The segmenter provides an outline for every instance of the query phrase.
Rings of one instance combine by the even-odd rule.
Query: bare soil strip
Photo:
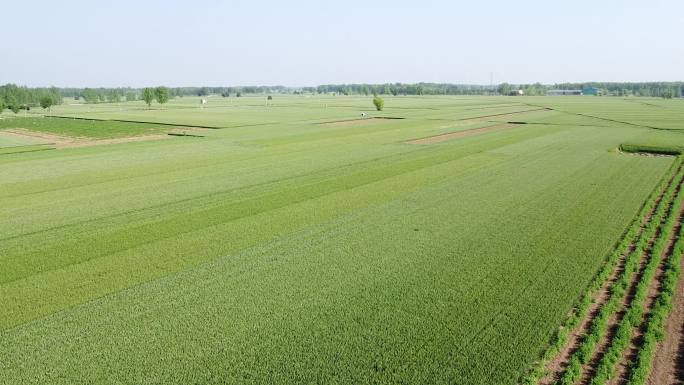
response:
[[[684,383],[684,275],[680,275],[677,285],[677,288],[673,298],[672,309],[665,323],[665,337],[663,341],[657,343],[650,373],[646,383],[650,385],[671,385]],[[679,219],[674,227],[681,228],[684,209],[680,214]],[[684,270],[684,257],[680,261],[680,269]],[[674,242],[674,237],[671,237],[669,241]],[[671,249],[672,244],[668,244],[668,249]]]
[[[106,139],[97,139],[81,137],[71,137],[42,132],[30,131],[25,129],[17,128],[15,129],[9,129],[1,131],[6,135],[15,136],[19,138],[32,138],[41,139],[57,148],[63,148],[82,147],[107,144],[113,144],[131,142],[167,139],[171,137],[166,134],[149,135],[129,137]]]
[[[581,336],[587,332],[598,312],[608,299],[611,287],[615,282],[620,273],[624,270],[624,265],[627,254],[628,256],[637,246],[632,242],[627,249],[622,253],[609,277],[598,291],[594,295],[590,306],[585,316],[575,329],[569,333],[565,344],[554,357],[545,364],[545,372],[548,374],[537,382],[541,385],[550,385],[556,383],[565,370],[570,359],[579,346]],[[682,166],[681,164],[671,175],[666,185],[656,198],[653,207],[645,216],[637,233],[637,237],[641,235],[646,226],[651,220],[656,209],[659,205],[664,197],[665,192],[674,181],[674,179]]]
[[[420,145],[431,144],[442,142],[453,139],[467,137],[484,133],[494,131],[510,128],[515,125],[509,124],[500,124],[497,125],[479,128],[460,131],[443,134],[422,138],[411,140],[403,143]]]

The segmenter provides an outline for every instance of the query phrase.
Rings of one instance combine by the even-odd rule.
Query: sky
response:
[[[6,1],[0,4],[0,33],[4,43],[0,51],[0,82],[31,86],[101,87],[271,85],[305,86],[346,83],[431,82],[471,84],[584,82],[589,81],[684,81],[684,0],[494,0],[462,1],[344,0],[335,2],[294,0],[217,1],[131,0],[103,1]]]

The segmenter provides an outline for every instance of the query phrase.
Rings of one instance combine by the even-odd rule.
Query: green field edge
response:
[[[560,350],[564,346],[571,331],[577,327],[582,319],[586,317],[594,295],[603,285],[617,264],[620,254],[638,237],[639,231],[648,213],[655,210],[664,201],[665,195],[658,203],[657,198],[661,192],[665,194],[669,186],[684,165],[684,159],[677,159],[663,175],[648,197],[642,204],[634,218],[625,228],[620,238],[615,243],[612,251],[605,256],[601,266],[574,305],[569,315],[552,336],[546,349],[540,354],[539,358],[520,378],[518,383],[525,385],[534,385],[547,374],[545,366]]]

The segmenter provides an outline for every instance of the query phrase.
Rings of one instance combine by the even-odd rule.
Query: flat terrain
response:
[[[617,151],[621,144],[684,147],[684,100],[630,99],[594,97],[385,97],[385,111],[374,111],[369,97],[277,96],[267,106],[265,97],[211,98],[202,109],[197,98],[180,98],[150,109],[139,102],[95,105],[69,104],[53,107],[49,119],[35,114],[16,118],[6,111],[0,119],[0,384],[129,384],[396,383],[515,384],[546,349],[555,332],[676,158],[669,156],[641,156]],[[153,137],[63,148],[11,134],[8,129],[93,140]],[[170,132],[197,136],[165,136]]]

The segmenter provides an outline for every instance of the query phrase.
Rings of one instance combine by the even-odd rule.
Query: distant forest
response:
[[[524,95],[532,96],[545,95],[549,90],[560,89],[571,89],[580,90],[589,87],[597,88],[604,96],[638,96],[671,98],[684,96],[684,82],[661,82],[625,83],[589,82],[585,83],[566,83],[547,85],[538,83],[530,84],[469,85],[465,84],[432,83],[350,84],[331,84],[312,87],[257,86],[221,87],[168,87],[170,97],[199,96],[215,95],[225,97],[238,97],[251,94],[318,94],[343,95],[511,95],[522,89]],[[61,104],[63,97],[80,99],[87,103],[112,103],[142,99],[142,88],[121,87],[117,88],[64,88],[52,87],[31,88],[9,84],[0,87],[0,111],[7,109],[17,112],[22,109],[28,109],[39,106],[47,109],[52,105]]]

